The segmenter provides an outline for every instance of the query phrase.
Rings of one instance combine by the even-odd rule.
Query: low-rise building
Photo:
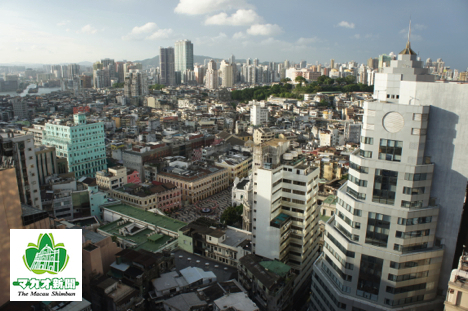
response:
[[[243,155],[240,153],[233,155],[226,155],[221,157],[214,163],[216,167],[221,167],[226,168],[229,172],[229,183],[233,183],[236,177],[240,179],[247,177],[252,164],[252,156]]]
[[[260,144],[273,139],[275,138],[275,134],[274,131],[268,128],[259,128],[254,130],[253,140],[255,144]]]
[[[448,311],[468,310],[468,288],[466,287],[466,283],[468,279],[468,255],[464,251],[460,258],[459,263],[457,269],[452,270],[450,278],[448,285],[447,295],[445,303],[445,310]]]
[[[277,260],[270,260],[254,254],[249,254],[239,260],[239,280],[243,287],[247,289],[257,304],[264,310],[270,311],[279,310],[292,310],[293,302],[293,286],[296,276],[291,267]]]
[[[237,266],[240,258],[251,253],[251,244],[252,234],[247,231],[228,226],[224,228],[218,223],[208,218],[201,217],[179,230],[179,247],[184,250],[190,253],[196,253],[231,266]]]
[[[96,182],[99,187],[105,189],[114,189],[119,188],[126,184],[127,184],[127,168],[120,166],[116,166],[118,167],[109,168],[106,170],[96,172]]]
[[[131,183],[127,184],[120,188],[112,189],[110,192],[111,197],[130,205],[146,211],[157,211],[157,209],[164,210],[164,211],[177,209],[181,207],[181,190],[176,187],[173,183],[167,183],[155,182],[151,184],[141,184],[139,185]]]
[[[177,167],[177,163],[172,162],[170,166],[166,167],[162,171],[158,173],[157,179],[159,182],[175,184],[181,191],[183,204],[192,204],[209,197],[229,187],[229,173],[227,169],[213,166],[209,166],[205,163],[196,163],[192,165],[184,166],[181,168]]]

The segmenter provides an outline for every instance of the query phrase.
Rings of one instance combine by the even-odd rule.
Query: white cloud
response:
[[[251,6],[244,1],[246,0],[180,0],[180,1],[173,12],[180,14],[195,15],[205,14],[223,10],[237,9],[242,8],[250,8]]]
[[[173,31],[172,29],[160,29],[158,30],[149,36],[144,39],[151,40],[160,39],[164,39],[168,38],[172,35]]]
[[[343,27],[353,29],[355,28],[355,24],[354,23],[350,23],[346,21],[342,21],[336,26]]]
[[[372,34],[366,34],[365,37],[367,39],[378,39],[379,37],[379,35],[377,34],[375,35],[371,33]]]
[[[355,34],[353,37],[353,38],[358,39],[360,39],[360,34]]]
[[[221,32],[216,36],[214,37],[205,36],[201,37],[195,39],[194,42],[198,47],[198,45],[215,46],[219,46],[221,42],[224,42],[228,37],[225,33]]]
[[[245,34],[242,32],[237,32],[233,35],[233,39],[243,39],[247,37],[246,34]]]
[[[122,40],[129,41],[154,40],[157,39],[164,39],[169,37],[173,33],[172,29],[158,29],[157,23],[149,22],[142,26],[138,26],[134,27],[130,33],[122,37]]]
[[[415,23],[414,28],[418,30],[423,30],[427,29],[427,26],[422,24],[416,24]]]
[[[94,34],[97,32],[97,29],[92,26],[93,25],[88,24],[81,28],[81,30],[76,33]]]
[[[299,45],[307,45],[309,44],[318,42],[320,40],[317,37],[305,38],[302,37],[298,39],[296,43]]]
[[[278,34],[282,32],[282,28],[276,24],[255,24],[250,27],[247,31],[248,34],[256,36],[259,35],[266,36],[270,36]]]
[[[64,26],[70,23],[70,20],[64,20],[62,21],[58,23],[57,22],[57,26]]]
[[[230,16],[223,12],[213,16],[209,17],[205,20],[205,25],[231,25],[236,26],[245,25],[249,25],[260,22],[263,20],[254,10],[250,9],[246,10],[247,9],[240,9]]]

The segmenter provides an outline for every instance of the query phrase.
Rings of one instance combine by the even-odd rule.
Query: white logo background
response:
[[[10,229],[10,301],[82,301],[82,230],[78,229]],[[38,238],[40,234],[47,234],[52,233],[55,244],[63,243],[69,257],[69,261],[65,269],[57,274],[51,274],[47,273],[41,274],[36,274],[28,270],[23,261],[23,255],[24,255],[29,243],[37,244]],[[51,279],[56,278],[73,278],[80,283],[73,289],[61,289],[57,290],[51,289],[32,289],[28,288],[24,289],[19,286],[14,286],[13,283],[19,278]],[[65,293],[63,292],[75,293],[75,296],[53,296],[53,291]],[[49,296],[32,296],[30,292],[45,293],[49,293]],[[20,295],[21,292],[27,293],[27,296]]]

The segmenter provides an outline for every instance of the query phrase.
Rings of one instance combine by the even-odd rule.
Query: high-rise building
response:
[[[292,146],[288,140],[274,139],[254,146],[253,167],[253,203],[251,209],[251,218],[253,238],[253,249],[255,254],[272,259],[276,259],[292,267],[298,275],[295,281],[294,290],[296,294],[303,289],[303,285],[310,283],[312,265],[319,253],[318,243],[320,232],[318,224],[319,218],[319,211],[316,200],[318,188],[319,169],[311,165],[303,155],[298,153]]]
[[[468,117],[462,104],[464,96],[468,96],[468,86],[459,84],[434,83],[434,78],[418,59],[408,40],[406,47],[390,65],[375,75],[374,100],[364,102],[364,113],[360,149],[350,154],[350,169],[348,181],[339,189],[335,215],[325,225],[323,254],[315,263],[311,298],[314,310],[328,310],[334,306],[347,310],[388,310],[396,307],[400,310],[443,310],[444,295],[452,267],[463,206],[465,198],[468,170],[462,159],[468,150],[466,142],[468,134],[456,120]]]
[[[0,269],[0,300],[0,306],[4,305],[8,302],[10,297],[8,289],[10,285],[10,229],[50,229],[51,227],[49,216],[47,212],[22,204],[19,198],[17,183],[17,175],[14,168],[6,168],[0,163],[0,228],[0,261],[2,264],[2,269]]]
[[[331,69],[335,68],[335,61],[336,60],[332,59],[330,61],[330,67]]]
[[[200,65],[201,66],[196,66],[194,70],[195,73],[195,77],[197,84],[201,84],[205,83],[202,81],[204,81],[206,68],[205,67]]]
[[[47,147],[42,145],[35,148],[35,154],[37,166],[38,176],[38,181],[41,186],[46,184],[46,178],[58,174],[58,167],[55,147]]]
[[[289,60],[285,60],[284,63],[284,69],[288,69],[290,67],[290,63]]]
[[[80,65],[76,64],[68,64],[68,77],[69,79],[73,79],[75,77],[79,75],[80,71]]]
[[[175,68],[175,63],[174,48],[171,47],[165,48],[160,47],[160,83],[167,86],[172,86],[176,85]]]
[[[221,63],[220,69],[222,81],[222,87],[233,87],[233,68],[232,64],[224,60]]]
[[[80,75],[79,78],[80,84],[80,88],[92,88],[92,77],[87,75]]]
[[[378,61],[378,65],[379,71],[383,69],[381,68],[388,67],[389,67],[392,59],[392,57],[388,55],[384,54],[380,55],[379,56]]]
[[[256,102],[254,102],[251,107],[250,110],[250,121],[251,125],[255,126],[259,126],[264,125],[268,123],[269,113],[268,108],[264,107],[262,107],[260,103]]]
[[[14,116],[15,116],[20,120],[29,119],[29,109],[28,105],[26,101],[20,98],[14,98],[9,101],[12,103],[13,107]]]
[[[181,72],[182,82],[186,83],[184,74],[187,69],[192,70],[194,69],[193,42],[192,44],[190,40],[181,40],[175,42],[175,46],[174,50],[175,56],[175,71]]]
[[[105,142],[104,124],[102,122],[92,123],[87,123],[85,114],[80,113],[74,115],[74,125],[65,125],[50,123],[46,123],[46,128],[43,135],[43,139],[42,143],[47,146],[55,146],[57,151],[57,156],[67,158],[69,172],[74,172],[76,178],[83,176],[93,177],[97,171],[103,170],[107,168]]]
[[[40,209],[42,209],[37,164],[35,154],[34,139],[34,135],[25,135],[18,132],[9,131],[7,132],[0,132],[2,155],[4,158],[2,165],[5,167],[15,167],[18,184],[17,185],[21,203],[30,205]]]
[[[94,88],[106,88],[111,86],[111,82],[109,72],[107,69],[97,69],[93,71],[93,82]]]
[[[124,95],[129,98],[132,97],[144,96],[149,93],[147,81],[147,74],[138,70],[131,69],[129,73],[127,73],[124,82]]]
[[[209,89],[217,89],[218,87],[218,72],[216,63],[213,59],[208,62],[208,69],[206,70],[205,81],[205,87]]]

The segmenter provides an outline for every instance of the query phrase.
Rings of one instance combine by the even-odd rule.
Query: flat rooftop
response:
[[[99,230],[104,231],[113,236],[135,243],[137,246],[135,250],[143,249],[152,252],[156,252],[165,245],[167,241],[174,239],[169,236],[154,233],[155,231],[147,228],[142,230],[138,232],[133,235],[125,235],[120,234],[119,230],[127,226],[131,225],[133,223],[129,222],[119,225],[117,224],[121,221],[117,220],[99,228]],[[148,237],[147,234],[154,234]]]
[[[226,240],[222,242],[224,244],[229,246],[236,247],[244,241],[247,240],[251,240],[252,236],[251,235],[244,232],[229,228],[227,228],[226,231]]]
[[[116,204],[114,205],[110,205],[102,206],[102,208],[122,214],[130,218],[134,218],[147,223],[169,230],[175,233],[177,233],[179,229],[187,225],[186,223],[175,219],[150,212],[141,210],[137,208],[124,204]],[[102,229],[103,227],[99,228]]]

